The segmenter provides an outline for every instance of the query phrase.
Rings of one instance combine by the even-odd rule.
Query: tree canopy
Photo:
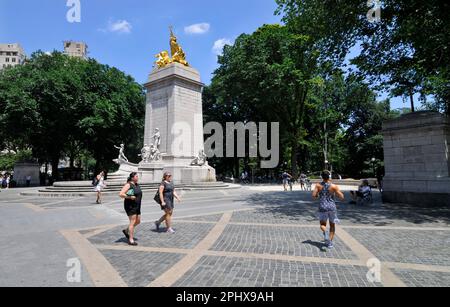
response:
[[[77,158],[86,151],[97,160],[97,168],[110,167],[116,152],[113,145],[123,142],[137,148],[142,136],[145,100],[142,87],[129,76],[114,68],[100,64],[93,59],[85,60],[70,57],[58,52],[47,54],[37,51],[23,65],[3,70],[0,74],[0,121],[4,127],[0,132],[1,146],[9,148],[31,148],[34,157],[43,163],[51,162],[55,176],[59,160],[64,157]]]
[[[403,96],[412,100],[414,94],[420,94],[425,105],[449,113],[450,95],[450,20],[448,16],[450,5],[448,1],[434,0],[427,1],[413,0],[381,0],[381,21],[376,23],[369,22],[367,15],[369,8],[366,1],[354,0],[343,1],[331,0],[277,0],[279,7],[277,12],[282,15],[285,22],[295,32],[315,36],[317,45],[324,51],[323,56],[342,63],[352,47],[359,48],[359,55],[352,61],[367,79],[391,91],[393,96]],[[426,98],[429,94],[434,97],[433,102],[427,103]]]
[[[380,136],[381,122],[390,116],[389,102],[381,103],[376,102],[376,95],[361,78],[353,74],[346,76],[342,70],[334,69],[325,61],[321,61],[321,55],[313,37],[290,32],[289,27],[278,25],[264,25],[252,34],[244,34],[238,37],[233,46],[225,46],[223,53],[219,58],[219,67],[215,72],[210,86],[205,90],[204,101],[207,121],[230,122],[247,122],[251,121],[280,122],[281,128],[280,168],[286,168],[284,161],[295,176],[301,171],[319,171],[325,167],[324,163],[326,158],[340,173],[357,177],[367,173],[367,166],[363,164],[375,157],[379,161],[383,160],[382,143]],[[219,164],[222,172],[233,172],[237,177],[240,167],[248,168],[249,159],[244,159],[244,165],[237,158],[227,163]],[[360,168],[355,168],[355,160]],[[324,150],[327,143],[329,150]]]

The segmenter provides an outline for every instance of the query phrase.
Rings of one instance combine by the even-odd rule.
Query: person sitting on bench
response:
[[[364,180],[362,184],[359,188],[358,191],[353,191],[349,192],[351,193],[352,201],[349,203],[353,204],[357,204],[358,202],[359,201],[370,200],[372,193],[372,191],[368,180]]]

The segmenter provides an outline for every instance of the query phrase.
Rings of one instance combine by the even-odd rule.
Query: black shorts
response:
[[[141,214],[141,204],[131,203],[125,203],[124,208],[126,212],[129,217],[136,215],[140,216]]]

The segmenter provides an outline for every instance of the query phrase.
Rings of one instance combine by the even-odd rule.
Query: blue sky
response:
[[[33,51],[40,49],[44,51],[62,50],[64,40],[84,40],[89,46],[89,55],[102,63],[117,67],[131,75],[140,83],[145,82],[154,62],[154,55],[163,50],[169,49],[169,25],[173,25],[180,43],[185,50],[190,64],[199,70],[205,83],[209,83],[213,71],[217,65],[217,54],[212,51],[216,41],[231,41],[242,33],[250,33],[265,23],[275,23],[280,21],[280,17],[274,15],[276,5],[274,0],[187,0],[158,1],[152,0],[81,0],[81,23],[69,23],[65,17],[70,8],[66,6],[67,0],[41,0],[37,1],[21,0],[0,0],[0,42],[20,42],[28,55]],[[195,24],[209,24],[209,30],[204,33],[190,34],[184,28]],[[208,29],[204,26],[196,28]]]
[[[242,33],[251,33],[264,23],[280,23],[280,17],[273,14],[276,9],[275,0],[177,0],[167,1],[145,0],[78,0],[81,4],[81,23],[68,23],[66,15],[70,9],[67,5],[68,0],[0,0],[0,42],[7,43],[19,42],[28,55],[39,49],[44,51],[63,50],[63,40],[85,41],[89,47],[89,56],[101,62],[121,69],[141,83],[145,82],[154,62],[154,55],[163,50],[169,49],[169,39],[168,26],[172,24],[191,65],[200,71],[203,81],[208,84],[212,73],[217,66],[217,53],[213,47],[221,42],[231,42]],[[392,103],[394,108],[405,106],[399,98]]]

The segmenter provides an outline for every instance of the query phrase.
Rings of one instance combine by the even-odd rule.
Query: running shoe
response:
[[[329,241],[327,245],[328,250],[329,249],[333,249],[334,247],[334,245],[332,241]]]
[[[170,228],[166,231],[168,232],[166,233],[173,234],[176,232],[171,228]]]

